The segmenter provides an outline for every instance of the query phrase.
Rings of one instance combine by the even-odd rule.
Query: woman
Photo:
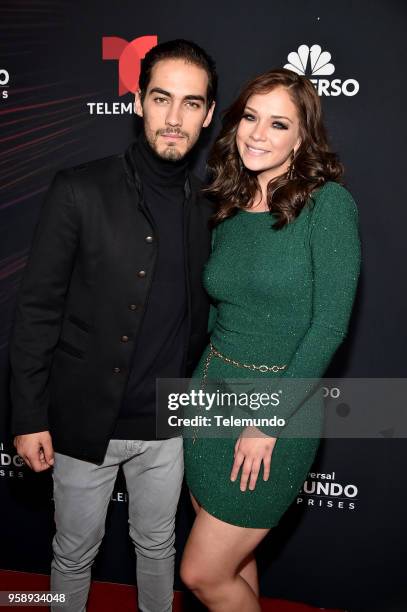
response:
[[[184,440],[186,477],[196,516],[184,553],[181,570],[183,580],[212,612],[259,611],[257,571],[253,553],[257,545],[277,523],[298,494],[316,454],[321,430],[323,403],[313,384],[293,388],[286,382],[290,379],[317,379],[322,376],[346,333],[356,290],[360,265],[360,250],[357,208],[349,192],[339,184],[343,169],[335,154],[330,152],[323,123],[319,98],[309,80],[285,69],[277,69],[264,74],[249,82],[225,115],[221,131],[208,162],[214,176],[208,190],[217,202],[212,252],[204,273],[204,284],[213,302],[211,314],[211,342],[203,355],[193,376],[202,379],[252,378],[272,382],[276,379],[284,401],[269,412],[284,419],[285,427],[246,427],[236,439],[209,439],[204,436]]]

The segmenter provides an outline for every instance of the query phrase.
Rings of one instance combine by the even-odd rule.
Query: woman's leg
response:
[[[238,527],[224,522],[207,513],[204,508],[200,508],[193,526],[185,548],[181,566],[181,577],[185,583],[208,608],[212,612],[234,612],[240,608],[248,612],[261,612],[258,598],[244,578],[239,574],[242,564],[254,550],[259,543],[267,534],[269,530]]]
[[[239,574],[249,585],[252,589],[256,596],[259,597],[259,587],[257,565],[255,557],[253,553],[249,553],[249,555],[242,562],[239,569]],[[201,507],[199,503],[195,498],[191,492],[190,492],[191,501],[195,512],[197,515]]]
[[[249,585],[252,589],[257,598],[259,597],[259,587],[257,565],[256,559],[253,552],[251,552],[242,563],[239,570],[239,574]]]

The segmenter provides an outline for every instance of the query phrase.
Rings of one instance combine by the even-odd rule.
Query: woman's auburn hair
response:
[[[298,216],[313,191],[329,180],[341,182],[343,174],[343,167],[336,154],[330,151],[325,127],[323,121],[320,99],[311,82],[305,77],[283,68],[271,70],[257,77],[246,84],[238,97],[224,113],[221,131],[211,150],[208,161],[208,167],[211,174],[211,181],[204,191],[217,203],[217,209],[211,221],[214,226],[236,213],[238,209],[248,209],[258,191],[259,186],[256,174],[245,168],[239,154],[236,143],[236,133],[248,100],[253,94],[265,94],[280,86],[285,87],[298,112],[301,143],[292,160],[289,171],[271,180],[267,188],[267,202],[270,212],[276,215],[276,220],[272,228],[279,230]]]

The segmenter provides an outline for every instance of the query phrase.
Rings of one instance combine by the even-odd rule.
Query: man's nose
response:
[[[182,117],[181,106],[182,105],[174,103],[170,105],[166,118],[166,124],[172,126],[172,127],[181,126],[182,124]]]

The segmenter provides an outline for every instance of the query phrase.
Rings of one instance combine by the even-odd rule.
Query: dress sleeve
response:
[[[312,212],[309,234],[313,271],[312,319],[309,328],[299,343],[287,367],[278,379],[278,389],[282,391],[280,404],[274,410],[275,415],[284,419],[286,426],[291,416],[297,411],[310,394],[320,386],[318,379],[322,377],[339,346],[345,338],[355,296],[360,271],[361,257],[358,212],[355,202],[349,192],[339,184],[331,182],[325,185],[315,197],[315,206]],[[279,437],[285,428],[277,426],[260,428],[270,436]],[[300,384],[289,384],[288,379],[313,379],[308,385],[305,381]]]
[[[211,334],[215,327],[217,316],[217,307],[211,300],[208,321],[208,326],[207,330],[209,334]],[[215,243],[216,227],[214,227],[212,231],[211,238],[211,253],[213,252]]]

